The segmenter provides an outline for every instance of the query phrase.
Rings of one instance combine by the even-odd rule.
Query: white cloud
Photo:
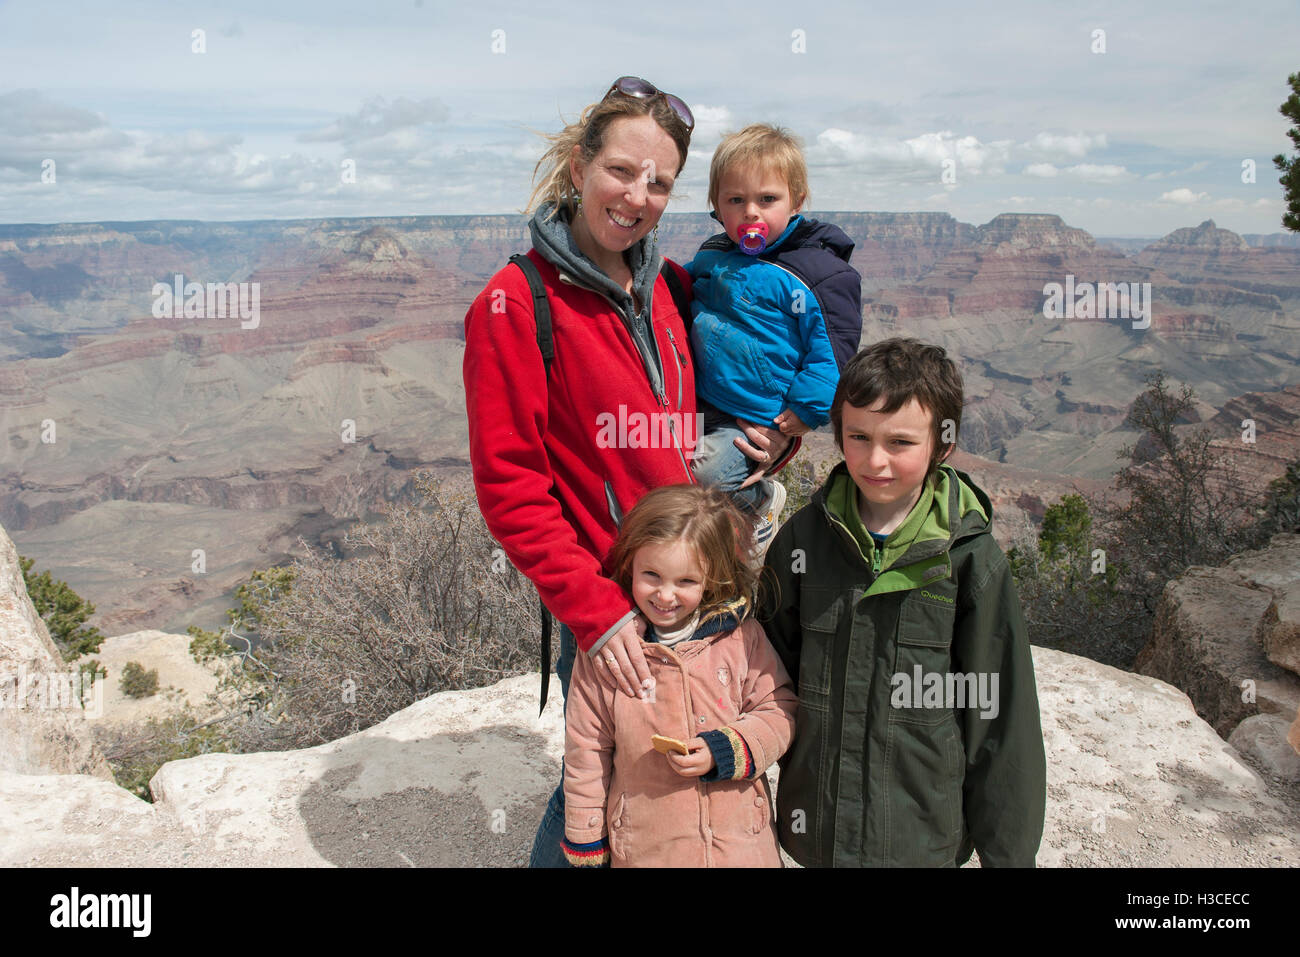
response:
[[[1024,175],[1042,178],[1055,178],[1060,172],[1057,167],[1049,163],[1038,163],[1027,165],[1023,171]]]
[[[1161,201],[1178,204],[1187,205],[1204,202],[1210,197],[1205,192],[1195,193],[1184,187],[1163,193],[1160,197]]]
[[[862,164],[881,174],[904,174],[904,178],[914,178],[906,174],[921,174],[926,178],[934,176],[942,169],[945,159],[955,161],[957,176],[1000,173],[1008,157],[1011,141],[982,142],[975,136],[955,137],[951,130],[927,133],[905,140],[869,136],[837,128],[829,128],[820,133],[808,150],[809,162],[816,165],[839,166],[850,164]]]
[[[52,100],[35,90],[23,89],[0,96],[0,130],[9,136],[23,137],[84,132],[107,126],[106,120],[101,115]]]
[[[140,194],[171,194],[198,197],[257,195],[261,203],[272,203],[271,197],[333,197],[402,196],[406,203],[417,204],[440,198],[472,181],[511,185],[494,190],[493,203],[517,208],[543,145],[539,140],[509,138],[473,146],[445,141],[444,133],[429,126],[446,121],[448,109],[437,99],[371,98],[361,109],[297,140],[308,144],[302,152],[288,147],[292,138],[268,150],[264,137],[249,145],[241,133],[203,129],[183,129],[172,132],[114,128],[106,117],[27,90],[0,95],[0,174],[16,174],[19,184],[34,178],[46,156],[56,158],[59,181],[75,182],[82,205],[86,197],[111,196],[140,210],[160,201]],[[345,158],[357,161],[357,181],[343,187],[339,164]],[[181,206],[168,205],[169,213],[179,213]],[[51,208],[42,193],[41,209]]]
[[[1124,166],[1117,165],[1078,164],[1069,168],[1064,172],[1081,179],[1092,182],[1109,182],[1131,178],[1133,174],[1129,173]]]
[[[62,165],[66,157],[85,152],[89,153],[114,150],[129,144],[131,138],[111,128],[101,115],[53,100],[34,90],[21,90],[0,96],[0,168],[10,167],[26,172],[46,157],[57,157]]]
[[[691,138],[693,148],[707,145],[709,153],[725,133],[734,131],[739,128],[730,109],[725,106],[700,105],[692,105],[691,111],[696,123]]]
[[[1040,132],[1027,142],[1021,144],[1021,148],[1036,154],[1055,159],[1082,158],[1092,149],[1105,148],[1107,144],[1106,134],[1056,134],[1045,132]]]
[[[1164,178],[1169,178],[1202,171],[1208,167],[1208,161],[1198,161],[1180,169],[1164,171],[1160,171],[1148,174],[1144,178],[1148,180],[1154,180]]]
[[[1037,163],[1026,166],[1023,171],[1024,175],[1040,178],[1053,178],[1063,176],[1090,182],[1113,182],[1131,178],[1134,174],[1129,173],[1125,167],[1117,165],[1079,164],[1069,167],[1061,168],[1049,163]]]
[[[340,141],[349,144],[383,137],[391,132],[411,127],[445,123],[450,115],[447,107],[437,98],[427,98],[416,101],[401,96],[390,102],[383,95],[367,99],[358,112],[340,117],[329,125],[319,130],[298,135],[301,142],[325,142]]]

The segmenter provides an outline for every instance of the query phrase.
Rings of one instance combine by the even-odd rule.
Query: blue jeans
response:
[[[727,493],[735,504],[749,513],[755,513],[767,496],[765,481],[760,481],[742,490],[740,486],[758,464],[734,446],[733,440],[745,435],[736,425],[735,417],[720,411],[701,401],[698,406],[703,414],[704,434],[697,443],[691,464],[697,481],[704,485],[715,486]]]
[[[563,785],[563,762],[562,758],[560,784],[550,798],[537,831],[528,866],[532,868],[565,868],[569,866],[561,847],[561,841],[564,836],[565,824]],[[559,654],[556,665],[556,672],[559,677],[563,696],[566,703],[571,676],[577,653],[576,641],[572,631],[561,623],[559,631]]]

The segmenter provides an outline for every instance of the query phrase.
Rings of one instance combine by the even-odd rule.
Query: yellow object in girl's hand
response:
[[[651,742],[655,750],[665,755],[672,751],[683,755],[688,755],[688,748],[686,744],[680,740],[659,735],[652,735]]]

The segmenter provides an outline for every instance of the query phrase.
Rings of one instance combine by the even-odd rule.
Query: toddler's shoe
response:
[[[779,519],[787,498],[787,491],[781,482],[765,479],[759,483],[765,488],[767,495],[757,508],[758,519],[755,525],[753,537],[753,548],[750,554],[750,563],[756,567],[762,564],[766,551],[780,526]]]

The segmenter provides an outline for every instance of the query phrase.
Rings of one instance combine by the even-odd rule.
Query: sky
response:
[[[404,0],[277,2],[0,2],[0,224],[170,219],[239,220],[369,216],[517,213],[524,207],[543,140],[624,75],[642,76],[691,104],[698,124],[668,212],[705,211],[709,158],[723,133],[760,120],[787,127],[805,142],[811,189],[808,210],[939,211],[978,225],[1003,212],[1050,212],[1098,236],[1153,236],[1209,219],[1239,233],[1279,233],[1284,203],[1272,157],[1291,148],[1279,106],[1288,94],[1287,75],[1300,71],[1300,8],[1294,0],[1254,0],[1250,4],[1088,2],[915,3],[764,0],[625,3]]]

